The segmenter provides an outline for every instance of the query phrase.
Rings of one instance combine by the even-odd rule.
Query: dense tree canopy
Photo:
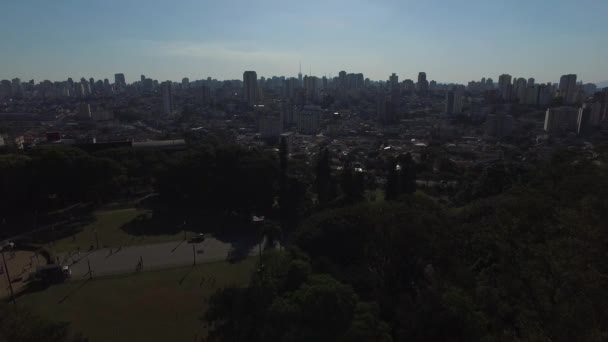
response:
[[[304,222],[294,236],[294,242],[310,259],[311,273],[303,266],[293,266],[293,281],[287,281],[290,268],[298,259],[286,261],[278,275],[270,276],[268,272],[278,268],[265,261],[266,269],[256,276],[251,287],[239,293],[245,297],[265,298],[266,305],[249,307],[249,313],[215,315],[219,326],[241,327],[244,317],[257,316],[258,321],[248,323],[268,330],[260,338],[287,341],[309,340],[466,341],[604,341],[608,335],[608,264],[606,260],[608,205],[608,173],[604,165],[571,153],[559,153],[549,162],[537,164],[522,177],[511,177],[507,186],[495,184],[503,181],[504,166],[487,172],[479,181],[488,191],[475,192],[479,198],[459,208],[447,208],[420,194],[402,196],[400,200],[376,204],[364,203],[320,212]],[[324,335],[328,327],[325,322],[341,333]],[[311,319],[306,312],[312,307],[317,314]],[[224,334],[218,329],[215,337],[233,336]],[[224,292],[223,300],[236,298]],[[213,311],[223,306],[216,301]]]

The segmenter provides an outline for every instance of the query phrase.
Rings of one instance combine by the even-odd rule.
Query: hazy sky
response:
[[[557,81],[562,73],[575,73],[587,83],[608,80],[608,0],[309,0],[301,1],[279,0],[173,0],[2,0],[0,7],[0,79],[10,78],[63,80],[69,77],[113,78],[113,73],[124,72],[128,82],[139,80],[140,74],[156,79],[207,78],[242,78],[243,70],[256,70],[259,76],[283,75],[296,76],[300,59],[304,74],[336,76],[340,70],[359,72],[372,79],[386,79],[395,71],[401,79],[416,79],[418,71],[426,71],[429,79],[445,82],[463,82],[484,77],[498,78],[499,73],[507,73],[519,77],[534,77],[539,81]]]

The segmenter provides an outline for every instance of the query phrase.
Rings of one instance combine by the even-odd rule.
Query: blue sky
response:
[[[281,75],[295,76],[301,59],[303,73],[335,76],[341,70],[360,72],[372,79],[386,79],[394,71],[401,79],[416,78],[419,71],[426,71],[429,79],[447,82],[461,82],[508,73],[518,77],[534,77],[539,81],[557,81],[562,73],[575,73],[587,83],[608,80],[608,0],[602,0],[346,0],[311,0],[299,1],[277,0],[174,0],[22,0],[16,1],[2,0],[0,7],[0,79],[10,78],[63,80],[69,77],[113,78],[115,72],[124,72],[128,82],[136,81],[141,73],[159,80],[169,79],[242,78],[243,70],[256,70],[259,76]]]

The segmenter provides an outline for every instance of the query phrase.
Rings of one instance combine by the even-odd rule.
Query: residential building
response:
[[[564,98],[564,103],[568,104],[572,104],[576,103],[577,97],[577,86],[576,82],[577,76],[576,74],[569,74],[567,75],[563,75],[561,76],[558,89],[560,94]]]
[[[499,76],[499,95],[502,100],[506,101],[510,101],[511,99],[512,86],[511,81],[511,76],[507,74],[503,74]]]
[[[513,119],[511,115],[503,114],[488,114],[486,120],[486,135],[499,138],[512,135],[512,131]]]
[[[79,106],[78,118],[83,119],[91,119],[91,109],[89,104],[85,103],[81,103]]]
[[[575,131],[577,127],[577,123],[579,112],[578,108],[572,107],[562,106],[564,107],[548,108],[545,117],[544,130],[549,133],[562,133],[568,131]]]
[[[418,77],[418,79],[417,88],[419,92],[424,93],[428,91],[429,85],[428,81],[427,80],[427,76],[425,72],[419,72]]]
[[[126,89],[126,82],[125,75],[122,73],[118,73],[114,75],[115,77],[115,90],[117,93],[121,93],[125,91]]]
[[[161,84],[161,93],[163,105],[163,112],[166,116],[172,113],[174,109],[173,86],[171,81],[167,81],[162,83]]]
[[[283,131],[283,124],[280,115],[265,115],[259,118],[259,129],[260,135],[262,139],[278,139]]]
[[[461,91],[454,89],[446,92],[445,107],[445,114],[450,115],[458,114],[462,112],[463,102],[463,96]]]
[[[300,133],[307,134],[315,134],[319,131],[320,127],[320,122],[322,110],[321,107],[312,105],[306,105],[298,112],[297,119],[297,128]]]
[[[577,123],[576,131],[578,136],[587,136],[590,134],[592,127],[591,119],[592,113],[592,108],[591,104],[586,103],[580,108],[578,112]]]
[[[243,75],[243,98],[246,103],[251,106],[252,105],[257,104],[258,100],[258,94],[257,73],[254,71],[245,71]]]

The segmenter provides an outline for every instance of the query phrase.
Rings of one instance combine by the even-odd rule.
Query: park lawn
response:
[[[134,208],[128,208],[126,209],[120,209],[96,211],[94,214],[95,220],[73,236],[69,236],[54,242],[48,247],[56,254],[61,254],[71,251],[75,251],[79,246],[82,251],[86,251],[92,246],[96,246],[96,241],[95,232],[97,232],[100,247],[109,246],[113,247],[156,243],[179,240],[184,238],[183,231],[173,234],[146,234],[144,225],[142,231],[139,235],[132,235],[121,228],[131,222],[141,215],[151,215],[151,211]]]
[[[206,336],[208,327],[200,320],[207,308],[207,299],[218,289],[229,285],[246,286],[256,265],[256,258],[248,258],[239,263],[217,262],[176,269],[153,271],[130,275],[69,282],[51,287],[43,291],[25,294],[18,298],[17,305],[26,307],[41,315],[57,321],[71,322],[72,331],[83,333],[91,342],[102,341],[193,341],[197,337]]]

